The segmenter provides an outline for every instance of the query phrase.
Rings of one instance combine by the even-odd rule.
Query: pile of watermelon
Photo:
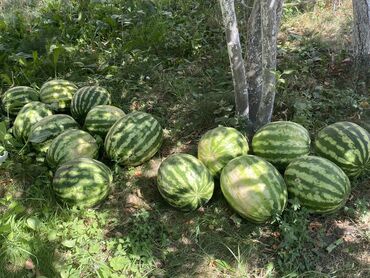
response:
[[[163,161],[158,172],[158,185],[159,191],[165,200],[171,205],[182,210],[193,210],[200,207],[210,200],[215,187],[214,180],[219,180],[222,192],[227,202],[240,216],[254,223],[262,223],[275,218],[284,212],[288,199],[294,200],[313,213],[334,213],[345,205],[351,191],[350,179],[358,177],[370,170],[370,134],[357,124],[350,122],[338,122],[324,128],[317,134],[314,145],[315,156],[311,154],[311,141],[309,132],[302,126],[296,123],[287,121],[278,121],[267,124],[257,131],[253,137],[250,147],[246,137],[234,128],[220,126],[205,133],[201,138],[198,145],[198,158],[187,154],[174,154]]]
[[[350,122],[338,122],[325,127],[317,134],[312,149],[309,131],[297,123],[286,121],[277,121],[265,125],[255,133],[251,142],[239,131],[234,128],[220,126],[206,132],[199,141],[197,157],[183,153],[170,155],[162,162],[158,170],[157,183],[159,192],[170,205],[184,211],[193,211],[206,204],[212,198],[218,179],[224,197],[228,203],[239,215],[254,223],[263,223],[281,214],[287,206],[288,199],[295,200],[302,206],[314,213],[332,213],[343,207],[351,192],[350,180],[363,175],[370,170],[370,134],[357,124]],[[52,185],[56,195],[63,202],[81,207],[92,207],[102,202],[108,196],[113,180],[112,171],[101,161],[103,157],[124,166],[137,166],[151,159],[160,149],[163,138],[163,130],[158,121],[150,114],[136,111],[127,114],[117,107],[111,105],[111,95],[105,88],[98,86],[87,86],[80,88],[68,80],[51,80],[42,85],[40,91],[24,86],[13,87],[2,95],[2,108],[11,120],[12,125],[5,137],[7,143],[0,151],[0,163],[5,160],[5,151],[10,149],[11,145],[29,146],[41,157],[54,173]]]
[[[108,196],[113,180],[111,169],[101,162],[101,158],[107,158],[119,164],[126,166],[136,166],[150,159],[159,149],[162,143],[163,132],[160,124],[152,115],[142,112],[125,113],[119,108],[111,105],[111,96],[107,89],[100,86],[87,86],[80,88],[70,81],[57,79],[49,81],[43,84],[39,91],[27,86],[16,86],[6,91],[2,96],[2,109],[10,120],[11,126],[5,136],[5,142],[4,150],[0,149],[1,161],[5,160],[7,153],[5,149],[12,150],[15,144],[22,149],[31,148],[37,153],[37,158],[43,160],[54,173],[52,183],[56,196],[65,203],[81,207],[92,207],[102,202]]]

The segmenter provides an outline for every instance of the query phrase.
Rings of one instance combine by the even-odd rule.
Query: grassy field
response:
[[[156,172],[161,161],[170,154],[180,152],[195,154],[198,140],[205,131],[220,124],[238,127],[242,125],[234,116],[232,82],[217,1],[132,0],[86,1],[19,1],[5,1],[0,19],[0,81],[3,92],[11,85],[27,85],[39,88],[46,80],[56,77],[70,80],[81,86],[98,83],[112,93],[113,103],[127,112],[137,110],[152,113],[165,129],[165,140],[160,152],[149,162],[136,168],[122,168],[105,161],[115,172],[114,187],[107,200],[98,208],[88,210],[68,209],[56,202],[51,190],[50,179],[52,175],[43,163],[35,163],[35,154],[26,149],[14,154],[0,169],[0,277],[234,277],[370,277],[370,188],[369,175],[353,181],[353,192],[347,204],[339,213],[328,216],[313,216],[291,204],[280,220],[264,225],[255,225],[243,220],[230,209],[218,188],[208,206],[191,213],[179,212],[165,203],[156,189]],[[294,6],[286,6],[279,41],[278,64],[278,90],[274,119],[293,120],[305,126],[313,136],[324,125],[341,120],[361,121],[368,104],[368,87],[352,78],[350,49],[351,33],[351,0],[345,0],[335,8],[326,1],[318,1],[315,9],[301,10]],[[248,27],[241,21],[241,30]]]

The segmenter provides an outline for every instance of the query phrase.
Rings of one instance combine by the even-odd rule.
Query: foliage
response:
[[[253,225],[233,214],[218,190],[205,208],[191,213],[178,212],[167,206],[155,188],[154,178],[160,159],[172,153],[187,151],[194,154],[200,135],[219,124],[241,127],[245,124],[234,117],[233,96],[227,56],[217,3],[206,1],[145,0],[43,1],[8,0],[0,17],[0,92],[4,92],[12,85],[24,85],[40,88],[45,81],[55,77],[75,82],[78,86],[101,85],[112,93],[112,103],[126,112],[137,110],[153,113],[164,128],[164,144],[158,156],[142,167],[123,169],[116,165],[114,191],[102,206],[94,210],[67,209],[55,200],[50,183],[51,174],[29,146],[18,142],[10,135],[11,120],[2,114],[0,118],[0,142],[10,153],[10,157],[0,167],[0,278],[35,276],[58,277],[185,277],[284,277],[369,276],[367,264],[369,237],[364,223],[369,223],[369,180],[352,182],[357,189],[344,211],[332,217],[317,218],[291,205],[275,225]],[[274,120],[295,120],[313,133],[333,121],[367,119],[368,97],[358,94],[351,78],[350,52],[347,48],[350,22],[348,15],[350,0],[334,13],[322,0],[314,9],[286,7],[279,45],[278,70],[276,74],[279,83]],[[347,229],[353,229],[356,239],[348,238]],[[242,7],[245,1],[239,1],[239,11],[247,13]],[[244,19],[240,28],[248,28]]]

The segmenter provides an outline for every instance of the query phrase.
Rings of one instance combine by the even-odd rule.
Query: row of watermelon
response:
[[[166,159],[161,165],[158,172],[158,188],[163,197],[173,206],[183,210],[193,210],[208,202],[212,196],[214,188],[213,177],[220,177],[220,183],[223,194],[228,202],[239,214],[253,222],[262,223],[284,210],[288,197],[295,198],[305,207],[313,212],[320,213],[330,213],[336,211],[344,205],[351,191],[351,186],[348,176],[356,177],[370,170],[370,136],[368,132],[356,124],[348,122],[339,122],[326,127],[319,132],[315,141],[315,149],[317,154],[322,157],[310,156],[311,141],[308,131],[300,125],[292,122],[280,121],[267,124],[258,131],[253,138],[252,143],[253,155],[248,155],[249,147],[247,139],[239,132],[233,128],[219,127],[209,131],[201,138],[198,147],[198,159],[188,154],[175,154]],[[280,172],[285,172],[283,178]]]
[[[112,174],[107,166],[97,160],[100,147],[99,141],[104,141],[104,148],[106,156],[117,163],[128,166],[138,165],[151,158],[158,150],[162,144],[163,131],[158,121],[151,114],[140,112],[134,112],[126,115],[121,109],[110,105],[111,96],[107,90],[98,86],[89,86],[79,89],[71,82],[64,80],[54,80],[45,83],[41,88],[39,93],[30,87],[20,86],[9,89],[2,97],[2,106],[8,116],[16,116],[11,130],[16,140],[25,144],[30,143],[40,156],[46,155],[46,161],[51,168],[56,171],[54,176],[53,187],[57,195],[65,202],[83,207],[90,207],[100,202],[108,194],[112,179]],[[72,116],[65,114],[52,114],[56,113],[67,113],[69,109]],[[80,123],[84,123],[83,127],[86,131],[80,129]]]

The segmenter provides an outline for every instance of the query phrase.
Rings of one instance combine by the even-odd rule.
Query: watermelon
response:
[[[334,163],[324,158],[313,156],[306,156],[294,160],[287,168],[284,176],[289,194],[291,198],[296,198],[300,203],[303,206],[315,213],[331,213],[341,208],[345,203],[349,196],[351,190],[350,181],[344,172]]]
[[[150,114],[142,112],[133,112],[123,117],[114,124],[109,131],[105,139],[104,147],[107,154],[112,160],[120,164],[131,166],[135,166],[139,165],[153,157],[160,147],[162,142],[163,132],[162,128],[158,121]]]
[[[16,116],[18,113],[23,107],[25,105],[30,102],[39,100],[39,93],[34,89],[30,87],[26,86],[17,86],[8,90],[3,94],[2,99],[3,108],[6,113],[10,116]]]
[[[86,116],[84,128],[92,134],[96,134],[104,138],[109,130],[116,121],[125,116],[125,113],[120,109],[114,106],[106,105],[98,105],[91,109]]]
[[[71,101],[73,96],[77,89],[77,86],[73,83],[69,81],[60,79],[55,79],[57,80],[52,80],[47,82],[43,84],[40,90],[40,98],[42,102],[52,105],[55,110],[60,111],[65,111],[70,108]]]
[[[188,154],[176,154],[168,157],[162,162],[158,171],[157,180],[158,190],[165,200],[172,206],[184,211],[192,211],[207,203],[213,195],[214,187],[214,182],[212,176],[203,163],[193,156]]]
[[[89,158],[77,158],[61,165],[55,173],[52,184],[53,189],[57,197],[64,202],[70,205],[75,205],[81,208],[92,207],[98,204],[106,198],[109,193],[113,179],[111,170],[104,164],[96,160]]]
[[[267,161],[259,157],[252,155],[245,155],[233,159],[225,166],[221,173],[220,179],[221,189],[224,196],[229,204],[236,212],[249,221],[256,223],[263,223],[282,213],[287,203],[287,189],[283,178],[275,167]]]
[[[72,99],[71,106],[71,113],[74,118],[83,122],[88,112],[94,107],[98,105],[107,105],[111,104],[111,97],[109,92],[105,88],[97,86],[86,86],[77,90]]]
[[[198,159],[203,162],[206,167],[208,168],[213,176],[219,176],[224,166],[231,160],[236,157],[247,154],[249,149],[248,141],[240,132],[233,128],[220,126],[209,131],[204,134],[201,138],[198,145]]]
[[[252,148],[254,154],[267,160],[280,170],[284,170],[290,162],[299,157],[309,155],[311,142],[309,133],[304,127],[296,123],[287,121],[279,121],[273,122],[267,124],[257,131],[252,140]]]
[[[75,129],[70,129],[65,131],[53,139],[49,147],[46,158],[47,161],[52,168],[55,168],[59,165],[65,162],[70,161],[76,158],[84,157],[91,158],[97,158],[99,149],[98,145],[93,137],[89,134],[87,132]]]
[[[44,118],[48,116],[52,115],[52,111],[43,103],[36,101],[27,104],[21,109],[16,118],[14,122],[13,129],[13,134],[16,139],[20,141],[27,142],[29,135],[34,124],[35,124]]]
[[[316,154],[330,160],[336,164],[350,177],[355,177],[359,176],[370,169],[370,134],[364,129],[355,123],[349,122],[337,122],[322,129],[317,135],[315,142],[315,146]]]
[[[53,115],[45,117],[40,121],[35,124],[32,129],[29,136],[29,140],[32,144],[35,149],[41,152],[47,152],[48,149],[53,139],[61,133],[66,130],[71,129],[78,129],[79,127],[78,123],[74,120],[71,116],[62,114],[56,114],[58,115]]]

